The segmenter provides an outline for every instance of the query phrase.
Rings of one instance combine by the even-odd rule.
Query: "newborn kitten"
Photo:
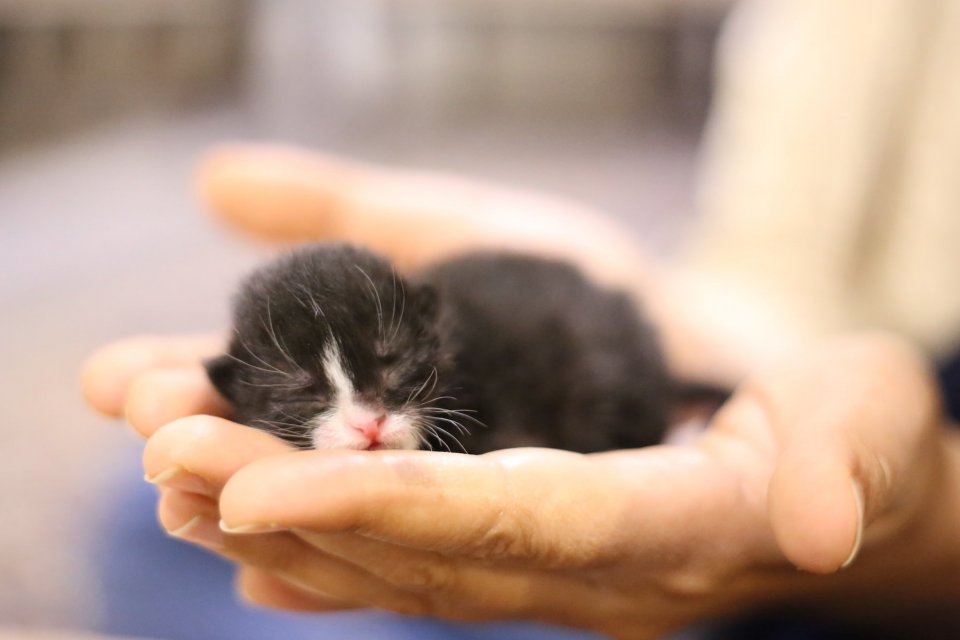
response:
[[[343,245],[318,244],[304,247],[261,268],[244,282],[234,302],[234,332],[227,353],[206,363],[210,379],[221,394],[233,404],[235,420],[268,431],[302,448],[384,449],[442,448],[477,453],[514,446],[540,446],[590,452],[657,444],[666,430],[669,383],[654,334],[625,296],[596,287],[567,263],[499,252],[470,254],[438,263],[408,279],[401,278],[387,261],[365,250]]]

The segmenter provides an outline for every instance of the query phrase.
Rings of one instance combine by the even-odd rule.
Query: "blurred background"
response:
[[[729,1],[603,0],[0,0],[0,321],[4,337],[0,345],[0,460],[4,481],[0,486],[0,627],[98,629],[105,611],[95,549],[114,516],[122,483],[139,484],[139,442],[122,427],[92,414],[81,402],[76,376],[85,356],[102,343],[129,334],[208,330],[223,326],[232,285],[267,252],[221,230],[202,214],[192,192],[192,168],[204,150],[224,140],[286,141],[377,162],[450,170],[578,198],[619,217],[652,252],[670,253],[692,215],[694,156],[710,98],[712,48]]]

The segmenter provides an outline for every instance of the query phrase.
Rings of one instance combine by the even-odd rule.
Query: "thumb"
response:
[[[781,551],[798,568],[816,573],[831,573],[852,563],[859,552],[866,524],[865,492],[860,480],[855,475],[844,443],[840,439],[831,443],[806,442],[791,447],[782,454],[769,486],[768,503],[770,522]],[[871,510],[875,510],[878,505],[871,501]]]
[[[931,486],[937,469],[936,429],[939,406],[933,379],[923,358],[908,346],[890,338],[873,335],[838,342],[810,359],[804,366],[783,376],[768,395],[773,433],[782,446],[768,488],[768,515],[778,545],[787,558],[800,569],[818,573],[830,573],[850,565],[872,533],[909,518],[911,507],[921,505],[920,495]]]

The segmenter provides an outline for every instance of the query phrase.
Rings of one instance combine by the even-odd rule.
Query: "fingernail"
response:
[[[180,469],[176,467],[171,467],[153,476],[144,475],[144,480],[149,483],[154,484],[163,484],[179,473]]]
[[[281,530],[281,526],[274,524],[252,524],[230,525],[221,519],[219,523],[219,528],[221,532],[231,534],[254,534],[275,532]]]
[[[862,489],[857,481],[852,480],[852,488],[855,500],[857,511],[857,528],[852,550],[847,558],[841,566],[842,570],[846,568],[854,562],[860,550],[862,542],[864,527],[864,498]]]
[[[172,488],[207,496],[213,496],[214,492],[209,482],[197,475],[189,472],[181,467],[171,467],[153,476],[144,475],[144,480],[151,484]]]
[[[170,536],[200,545],[213,550],[218,550],[224,548],[224,534],[220,529],[216,520],[199,514],[177,529],[168,532]]]

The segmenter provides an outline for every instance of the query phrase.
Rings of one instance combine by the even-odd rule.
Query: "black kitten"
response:
[[[509,254],[473,254],[439,263],[409,279],[401,279],[388,262],[366,251],[344,245],[315,245],[300,249],[255,272],[242,286],[234,306],[234,334],[226,354],[206,363],[211,381],[234,406],[236,420],[271,432],[302,448],[458,448],[474,454],[513,446],[542,446],[586,452],[657,444],[666,430],[669,384],[655,336],[625,296],[597,288],[566,263]]]

